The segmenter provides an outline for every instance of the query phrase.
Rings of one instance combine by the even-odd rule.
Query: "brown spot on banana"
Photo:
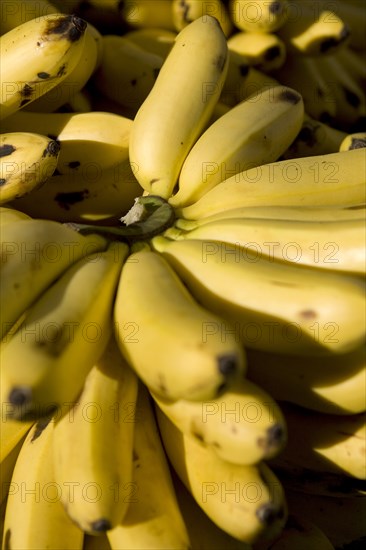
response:
[[[53,19],[49,21],[45,32],[45,36],[60,35],[60,38],[65,38],[71,42],[79,40],[84,33],[87,26],[87,22],[77,16],[73,15],[65,15],[64,17],[60,17]]]
[[[287,102],[295,105],[301,101],[301,94],[293,90],[287,89],[281,92],[278,97],[277,100]]]
[[[5,145],[0,146],[0,158],[11,155],[16,149],[13,145],[7,144],[3,144]],[[5,183],[5,180],[4,181]]]

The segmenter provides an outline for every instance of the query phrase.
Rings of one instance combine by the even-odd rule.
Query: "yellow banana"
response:
[[[205,193],[230,176],[241,173],[245,170],[277,160],[295,138],[301,127],[304,112],[302,98],[295,90],[280,85],[263,91],[259,96],[255,95],[248,98],[222,116],[203,133],[188,154],[183,164],[178,181],[178,191],[168,200],[172,205],[180,207],[189,205],[201,198]]]
[[[172,10],[173,24],[177,31],[181,31],[186,26],[193,21],[201,17],[209,15],[217,19],[226,37],[230,36],[233,30],[233,23],[230,17],[225,3],[221,0],[172,0]]]
[[[45,290],[72,265],[81,258],[102,250],[106,247],[106,240],[98,235],[82,236],[69,228],[50,220],[44,220],[24,219],[1,227],[1,285],[0,292],[1,314],[1,339],[7,334],[11,335],[14,325],[25,311],[37,301]]]
[[[25,22],[37,18],[54,13],[58,13],[60,11],[58,7],[47,0],[3,0],[1,7],[1,23],[0,34],[2,35],[6,33]]]
[[[280,409],[271,396],[254,383],[244,379],[240,379],[219,396],[213,400],[198,402],[183,400],[167,401],[151,393],[157,405],[163,412],[182,432],[195,438],[222,459],[234,464],[250,465],[269,458],[278,454],[284,446],[286,441],[286,427],[284,418]]]
[[[25,22],[11,30],[0,38],[0,53],[2,61],[0,69],[0,79],[2,83],[0,98],[0,115],[2,119],[28,104],[61,82],[73,69],[79,61],[83,48],[84,35],[87,23],[77,16],[61,14],[50,14]]]
[[[350,151],[333,153],[274,162],[243,172],[224,181],[208,192],[194,204],[176,210],[177,216],[189,219],[198,219],[229,209],[246,206],[265,206],[269,205],[292,206],[341,206],[349,204],[361,204],[365,203],[366,159],[366,149],[357,149]]]
[[[248,362],[248,378],[268,392],[274,399],[288,401],[312,410],[335,415],[352,415],[366,411],[366,398],[364,384],[366,373],[365,349],[363,345],[353,351],[335,356],[322,357],[289,356],[278,354],[261,352],[257,350],[247,350]]]
[[[160,70],[163,64],[163,58],[157,54],[151,53],[129,40],[125,36],[113,35],[103,35],[103,54],[100,66],[93,77],[92,81],[98,92],[121,105],[130,108],[136,113],[139,108],[149,94],[155,83]]]
[[[0,228],[1,228],[9,223],[17,222],[21,220],[31,219],[28,215],[15,209],[6,207],[1,207],[0,205]]]
[[[229,0],[229,12],[235,26],[241,30],[259,32],[273,32],[278,31],[288,18],[289,4],[288,0],[272,0],[267,2],[264,0],[258,0],[254,2],[246,0]]]
[[[118,2],[119,12],[123,22],[127,23],[129,27],[134,28],[158,27],[169,30],[176,30],[173,23],[172,4],[172,0],[154,0],[153,2],[150,0],[128,0],[123,2]]]
[[[209,121],[219,97],[226,74],[228,57],[225,36],[217,20],[209,15],[195,20],[179,33],[173,47],[165,61],[150,93],[139,109],[133,124],[130,141],[130,159],[138,168],[137,179],[146,191],[168,198],[175,187],[180,169],[190,149]]]
[[[112,550],[140,550],[144,548],[168,548],[172,550],[189,550],[191,547],[185,523],[178,505],[166,456],[162,444],[147,389],[139,382],[135,423],[133,453],[133,479],[128,496],[129,507],[126,514],[120,525],[106,532]]]
[[[357,132],[346,135],[340,144],[339,151],[346,151],[354,149],[366,147],[366,132]]]
[[[152,246],[163,255],[201,305],[224,319],[221,324],[211,322],[204,325],[207,337],[226,333],[249,347],[265,351],[311,355],[344,353],[362,344],[365,333],[365,298],[363,282],[348,276],[268,260],[251,250],[244,250],[234,245],[206,240],[202,241],[189,239],[174,241],[159,236],[152,239]]]
[[[338,271],[363,276],[366,270],[366,228],[365,219],[337,221],[308,221],[281,219],[269,219],[232,217],[203,224],[196,228],[185,232],[173,229],[168,229],[165,234],[174,238],[205,241],[216,241],[220,247],[227,243],[239,249],[254,250],[257,258],[267,258],[270,262],[279,261],[294,265],[307,266],[323,270]],[[245,251],[240,252],[245,255]]]
[[[67,487],[61,486],[55,481],[53,463],[53,419],[45,418],[35,423],[29,432],[20,450],[11,481],[6,509],[3,540],[3,548],[23,549],[36,550],[40,548],[51,548],[59,550],[81,550],[83,545],[83,532],[76,526],[72,522],[64,510],[60,500],[62,492],[67,491]]]
[[[40,298],[29,310],[24,321],[1,348],[2,373],[2,390],[4,398],[9,405],[8,416],[18,419],[34,418],[61,407],[66,403],[75,399],[82,388],[86,375],[104,351],[112,331],[112,306],[121,267],[128,250],[128,246],[121,243],[112,243],[106,251],[81,259],[68,269]]]
[[[72,491],[72,498],[64,492],[61,496],[61,501],[71,519],[85,532],[92,534],[99,534],[118,525],[126,513],[128,506],[127,496],[132,484],[133,438],[137,392],[137,377],[124,361],[113,338],[111,338],[106,350],[87,375],[83,389],[75,404],[55,420],[54,437],[54,468],[56,481],[63,487],[69,486]]]
[[[228,39],[228,47],[230,51],[235,51],[246,57],[250,65],[255,67],[259,70],[266,72],[280,67],[285,63],[286,55],[286,48],[285,44],[276,33],[269,33],[240,31],[231,35]]]
[[[135,197],[140,196],[143,191],[134,174],[138,168],[130,163],[128,157],[128,150],[124,149],[121,162],[117,165],[103,171],[91,159],[80,174],[76,169],[68,174],[52,176],[42,187],[32,192],[30,196],[20,198],[7,205],[18,209],[35,218],[46,218],[63,222],[77,222],[84,223],[89,222],[115,225],[121,216],[127,213],[133,204]]]
[[[38,133],[20,131],[0,134],[0,204],[4,204],[30,193],[34,190],[40,187],[51,177],[55,170],[57,165],[60,149],[60,144],[55,140]]]
[[[177,32],[157,27],[146,27],[138,29],[132,30],[125,33],[124,37],[146,51],[159,56],[165,60],[171,49],[177,36]]]
[[[121,350],[148,388],[164,398],[171,399],[183,398],[196,400],[215,398],[229,380],[243,371],[245,364],[243,353],[240,345],[232,335],[224,335],[219,329],[214,337],[206,337],[205,326],[220,326],[223,320],[198,304],[193,298],[173,270],[162,256],[150,250],[143,248],[130,255],[122,270],[114,308],[115,329]],[[152,354],[156,356],[157,361],[151,361]]]
[[[82,50],[78,62],[65,78],[54,87],[36,99],[30,104],[25,106],[25,110],[47,113],[53,112],[62,107],[66,109],[73,101],[75,97],[85,86],[93,74],[97,69],[101,62],[102,50],[102,35],[93,25],[88,22],[85,33]]]
[[[57,162],[57,172],[62,174],[73,173],[80,173],[85,174],[94,170],[102,171],[117,166],[124,159],[128,158],[129,137],[133,121],[119,115],[106,112],[58,113],[40,113],[28,112],[23,110],[13,114],[4,121],[5,132],[23,131],[28,132],[37,132],[41,134],[53,136],[61,146]]]
[[[161,410],[157,409],[157,419],[164,447],[173,468],[198,504],[213,522],[228,534],[240,541],[251,544],[262,538],[271,539],[280,533],[286,520],[286,505],[283,490],[280,482],[269,468],[262,462],[256,465],[240,465],[232,464],[221,459],[209,449],[203,446],[192,437],[184,434],[163,414]]]

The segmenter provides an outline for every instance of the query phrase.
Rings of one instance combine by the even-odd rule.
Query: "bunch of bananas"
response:
[[[1,536],[4,550],[76,549],[286,550],[339,548],[365,536],[366,491],[365,238],[366,149],[362,120],[365,106],[362,27],[366,11],[356,2],[256,1],[157,0],[66,2],[2,2],[0,135],[1,361]],[[334,97],[324,95],[332,81]]]

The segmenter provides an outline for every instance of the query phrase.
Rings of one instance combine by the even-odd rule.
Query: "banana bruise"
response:
[[[1,8],[1,36],[27,21],[51,14],[60,12],[59,8],[54,4],[46,0],[3,0]]]
[[[124,260],[128,252],[128,246],[122,243],[111,243],[107,250],[81,259],[72,266],[52,285],[45,291],[39,299],[28,311],[25,319],[2,347],[1,351],[2,371],[2,393],[9,406],[8,416],[17,419],[30,419],[39,417],[60,408],[66,403],[75,399],[81,390],[86,376],[95,362],[104,352],[113,328],[112,323],[112,307],[119,275]]]
[[[60,222],[91,223],[109,225],[116,225],[120,217],[128,212],[133,204],[135,198],[142,195],[142,190],[133,172],[139,168],[130,163],[126,149],[124,149],[121,163],[102,171],[97,164],[90,160],[81,173],[76,169],[67,174],[53,176],[40,188],[32,192],[32,196],[25,196],[7,204],[35,218],[52,219]]]
[[[275,0],[267,2],[264,0],[260,0],[256,2],[252,2],[247,0],[229,0],[229,13],[234,24],[239,30],[259,32],[275,32],[279,30],[286,21],[288,17],[289,7],[290,3],[286,0]]]
[[[7,84],[2,86],[0,97],[0,114],[3,119],[30,103],[62,81],[72,71],[79,61],[83,48],[83,44],[87,23],[77,16],[61,14],[50,14],[25,22],[8,32],[0,38],[1,55],[2,59],[0,77],[1,81]]]
[[[112,530],[107,531],[108,540],[112,549],[125,550],[139,550],[143,548],[166,548],[180,550],[189,550],[191,546],[184,519],[178,504],[166,455],[163,448],[148,391],[140,380],[138,392],[135,421],[133,452],[133,480],[126,495],[126,499],[129,504],[127,512],[121,523]]]
[[[246,206],[309,206],[313,207],[322,206],[340,206],[350,204],[363,204],[365,200],[364,186],[366,177],[365,171],[366,149],[357,149],[350,151],[333,153],[274,162],[245,171],[222,182],[193,204],[176,210],[176,216],[192,220],[205,217],[229,209]]]
[[[92,169],[100,171],[115,167],[121,163],[122,159],[128,158],[128,149],[130,132],[132,127],[132,121],[120,115],[107,112],[60,113],[35,113],[22,110],[4,120],[5,132],[23,131],[30,132],[37,132],[41,134],[53,136],[61,146],[57,161],[57,173],[63,174],[92,172]]]
[[[250,66],[253,66],[260,70],[265,72],[280,68],[285,63],[286,55],[286,48],[285,44],[276,33],[266,33],[258,32],[240,31],[232,34],[228,39],[228,47],[230,52],[234,51],[241,54],[247,59]]]
[[[275,161],[288,147],[295,138],[301,127],[304,111],[302,97],[293,89],[281,86],[277,86],[263,91],[259,97],[255,94],[231,109],[214,123],[201,135],[188,154],[183,164],[178,181],[178,191],[168,200],[172,205],[180,207],[189,205],[201,198],[205,193],[226,179],[228,175],[238,174],[248,169]]]
[[[347,416],[329,414],[312,411],[291,403],[279,402],[287,424],[288,432],[288,439],[286,447],[281,454],[268,461],[272,466],[280,471],[288,468],[294,471],[304,468],[318,473],[333,474],[353,480],[366,480],[366,412]]]
[[[85,33],[82,49],[78,63],[74,67],[61,82],[29,104],[25,106],[24,110],[40,113],[48,113],[56,111],[62,107],[67,110],[74,100],[76,95],[82,91],[100,64],[102,53],[102,35],[96,28],[88,22]]]
[[[167,230],[165,234],[174,238],[205,241],[216,241],[220,247],[227,243],[241,249],[254,251],[257,258],[267,258],[270,262],[277,261],[294,265],[311,267],[322,270],[352,274],[361,276],[365,274],[366,266],[365,258],[366,238],[366,228],[364,219],[339,221],[307,221],[279,219],[244,219],[240,217],[233,217],[207,223],[184,233]]]
[[[63,274],[69,267],[82,258],[105,249],[107,244],[105,239],[97,235],[84,236],[63,225],[50,220],[44,220],[24,219],[1,227],[1,274],[2,282],[0,291],[1,315],[1,339],[7,335],[7,340],[11,337],[15,324],[25,311],[37,301],[45,290]]]
[[[0,138],[0,204],[4,204],[30,193],[41,186],[55,171],[57,164],[60,150],[60,146],[58,142],[44,135],[37,133],[20,131],[16,132],[1,133]]]
[[[129,109],[136,113],[151,91],[155,83],[164,61],[162,57],[156,54],[150,52],[130,41],[125,36],[109,35],[103,35],[103,54],[100,66],[93,77],[92,81],[97,91],[106,97]]]
[[[190,436],[183,434],[160,410],[156,409],[159,428],[164,448],[171,464],[176,473],[202,509],[214,523],[228,534],[242,542],[250,544],[256,542],[262,538],[269,539],[273,538],[281,532],[286,520],[286,503],[281,483],[264,462],[253,465],[237,465],[229,463],[221,459]]]
[[[83,545],[83,533],[71,520],[67,515],[60,501],[60,493],[64,491],[69,492],[69,487],[59,486],[54,476],[53,459],[53,441],[54,419],[47,417],[36,422],[27,435],[17,459],[12,478],[12,488],[9,492],[6,509],[3,540],[3,548],[53,548],[57,550],[81,550]]]
[[[160,255],[153,251],[144,248],[131,254],[124,266],[121,275],[114,307],[115,330],[121,351],[149,389],[166,399],[180,399],[197,400],[214,398],[217,394],[232,378],[236,378],[245,369],[245,359],[239,342],[231,335],[223,335],[220,330],[223,320],[198,304],[187,290],[167,261]],[[217,332],[212,337],[205,332],[206,326],[216,326]],[[156,361],[151,361],[151,354],[156,355]]]
[[[150,28],[148,27],[162,28],[167,30],[174,31],[175,27],[173,21],[172,4],[171,0],[154,0],[154,3],[150,0],[135,0],[132,2],[123,2],[119,3],[115,2],[118,6],[120,16],[123,22],[127,24],[129,28]]]
[[[355,149],[362,148],[366,147],[366,132],[357,132],[346,135],[340,144],[339,151],[347,151]]]
[[[56,419],[54,431],[54,459],[55,479],[62,487],[71,482],[75,483],[72,501],[63,492],[61,499],[66,511],[75,524],[86,533],[97,535],[111,529],[120,523],[127,511],[128,505],[126,495],[132,484],[133,444],[134,421],[137,393],[137,377],[124,361],[112,336],[104,353],[87,375],[83,389],[76,402]],[[96,490],[97,498],[87,499],[83,498],[85,488],[92,485]]]
[[[124,37],[143,49],[160,57],[165,60],[174,44],[178,32],[171,31],[157,27],[147,27],[128,31],[124,35]]]
[[[269,393],[273,399],[290,402],[318,412],[336,415],[352,415],[361,413],[366,410],[366,398],[364,384],[366,374],[365,349],[363,345],[353,351],[335,356],[327,357],[318,357],[292,356],[280,354],[268,353],[251,349],[247,349],[248,367],[248,378]]]
[[[180,169],[189,151],[209,121],[219,97],[227,70],[228,55],[225,36],[217,20],[209,15],[193,21],[178,34],[174,45],[164,63],[153,87],[148,96],[141,106],[134,120],[130,143],[130,159],[138,168],[137,179],[146,191],[167,198],[171,195],[176,184]]]
[[[228,389],[212,401],[195,402],[183,400],[167,401],[151,393],[157,405],[179,430],[195,439],[222,459],[234,464],[248,465],[255,464],[278,454],[286,444],[286,423],[281,411],[272,397],[255,384],[246,379],[241,379],[235,382],[235,386]]]
[[[200,17],[204,17],[208,15],[216,18],[218,21],[226,37],[229,37],[233,31],[233,24],[231,20],[225,3],[221,0],[215,0],[208,2],[205,0],[172,0],[172,13],[174,26],[178,32],[182,30],[187,25]]]
[[[206,333],[214,335],[224,330],[248,347],[261,350],[288,354],[321,355],[344,353],[361,345],[364,339],[365,301],[363,282],[348,276],[277,262],[272,262],[249,251],[245,253],[238,247],[226,243],[222,244],[215,241],[185,240],[173,241],[158,235],[152,239],[153,248],[162,254],[178,274],[197,301],[224,320],[221,326],[210,324],[206,326]],[[334,289],[338,290],[336,299]]]

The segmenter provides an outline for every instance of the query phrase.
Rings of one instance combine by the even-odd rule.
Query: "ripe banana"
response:
[[[143,188],[147,191],[165,198],[170,196],[176,184],[180,169],[189,151],[209,121],[219,97],[227,70],[228,55],[225,36],[217,20],[209,15],[195,20],[179,33],[173,46],[160,71],[152,90],[141,106],[134,120],[130,141],[130,161],[138,167],[137,178]]]
[[[118,6],[121,19],[125,23],[131,28],[146,28],[154,27],[174,31],[175,29],[173,21],[172,6],[171,0],[154,0],[153,2],[150,0],[128,0],[123,2],[119,2],[115,1]]]
[[[279,261],[294,265],[313,267],[317,269],[341,272],[363,276],[366,270],[366,230],[365,219],[338,221],[308,221],[281,219],[247,219],[240,217],[233,217],[206,223],[186,232],[168,229],[165,234],[174,238],[205,241],[216,241],[221,248],[225,242],[238,248],[238,252],[244,254],[246,250],[254,250],[257,258],[267,258],[270,262]]]
[[[2,61],[0,71],[0,79],[2,83],[0,95],[0,116],[2,120],[54,87],[70,73],[79,61],[83,48],[83,42],[87,23],[77,16],[61,14],[50,14],[22,23],[4,35],[0,39],[0,53]]]
[[[22,220],[31,219],[28,215],[15,209],[6,207],[1,207],[0,205],[0,228],[1,228],[9,223],[17,222],[18,221]]]
[[[33,133],[22,131],[16,132],[2,133],[0,136],[0,204],[4,204],[30,193],[34,190],[43,185],[56,169],[60,150],[60,144],[56,141],[38,133]]]
[[[245,170],[275,161],[289,146],[300,130],[303,119],[304,110],[301,96],[293,89],[281,86],[277,86],[263,91],[259,96],[255,94],[231,109],[208,128],[200,137],[188,154],[183,164],[178,181],[178,191],[168,200],[172,205],[180,207],[189,205],[201,198],[205,193],[230,176],[239,174]]]
[[[139,168],[130,163],[126,149],[122,152],[125,156],[118,165],[102,171],[98,165],[90,161],[84,170],[80,173],[76,170],[68,174],[52,176],[41,188],[33,191],[31,195],[18,199],[8,205],[16,208],[35,218],[46,218],[62,222],[99,223],[106,225],[115,225],[118,219],[130,209],[136,197],[141,195],[143,191],[133,172]]]
[[[157,27],[147,27],[129,31],[124,34],[124,37],[146,51],[159,56],[165,60],[171,49],[177,36],[177,32],[171,31]]]
[[[97,170],[100,171],[115,167],[123,160],[128,158],[128,151],[129,137],[133,121],[117,114],[104,112],[62,113],[35,113],[22,110],[7,118],[4,122],[5,132],[12,132],[16,131],[35,132],[45,135],[52,135],[60,145],[60,150],[57,162],[57,172],[63,174],[74,173],[91,174]]]
[[[319,155],[275,162],[245,171],[224,181],[208,192],[194,204],[176,210],[177,217],[196,220],[229,209],[246,206],[265,206],[269,205],[292,206],[341,206],[349,204],[361,204],[365,203],[366,159],[366,152],[364,148],[355,150],[324,155]]]
[[[134,435],[133,456],[133,479],[128,496],[129,507],[126,514],[120,525],[106,532],[112,549],[119,550],[140,550],[144,548],[168,548],[174,550],[187,550],[191,547],[186,526],[177,502],[168,464],[161,441],[147,389],[140,382],[138,390]]]
[[[62,107],[67,108],[73,101],[76,95],[83,89],[99,66],[101,62],[102,50],[103,45],[101,33],[89,21],[85,31],[81,54],[78,62],[65,78],[54,87],[43,94],[28,105],[25,106],[25,110],[46,113],[53,112]]]
[[[106,246],[106,240],[98,235],[83,236],[67,227],[50,220],[42,220],[24,219],[1,227],[1,282],[0,293],[1,315],[1,338],[8,334],[7,340],[11,335],[13,326],[27,309],[32,306],[47,288],[54,282],[71,266],[81,258],[102,251]]]
[[[115,341],[112,337],[106,350],[87,375],[82,392],[75,403],[55,421],[54,436],[54,468],[56,481],[63,487],[72,486],[72,499],[64,492],[61,496],[61,501],[71,519],[85,532],[92,534],[99,534],[118,525],[126,513],[128,506],[127,494],[132,485],[133,437],[135,418],[135,406],[137,395],[137,377],[124,361]],[[93,494],[93,498],[87,498],[88,493]]]
[[[345,416],[320,413],[290,403],[280,402],[281,408],[286,420],[288,431],[288,439],[286,447],[280,454],[269,461],[272,466],[279,470],[291,468],[295,471],[298,468],[305,468],[314,471],[347,476],[361,480],[366,480],[366,416],[365,412],[358,414]]]
[[[9,408],[8,414],[15,419],[25,419],[38,417],[58,408],[75,399],[82,388],[86,375],[104,351],[112,331],[112,307],[120,270],[129,248],[122,243],[112,243],[106,251],[81,259],[72,266],[51,286],[46,290],[35,304],[28,310],[25,320],[2,347],[1,351],[2,371],[2,391]]]
[[[184,434],[158,409],[156,409],[159,428],[165,450],[172,466],[197,503],[212,521],[229,535],[243,542],[250,544],[255,542],[261,538],[272,539],[280,533],[286,521],[286,505],[283,490],[280,482],[270,469],[262,462],[256,465],[240,465],[232,464],[221,459],[209,449],[203,446],[192,437]]]
[[[285,420],[279,407],[269,394],[264,391],[257,385],[245,379],[241,379],[235,382],[235,386],[228,389],[214,400],[198,402],[183,400],[167,401],[151,393],[157,405],[163,412],[182,432],[195,438],[222,459],[234,464],[247,465],[255,464],[262,460],[268,459],[278,454],[286,444],[286,429]]]
[[[52,3],[47,0],[3,0],[1,7],[1,25],[0,34],[2,35],[6,33],[25,22],[43,16],[61,11]]]
[[[209,2],[206,0],[171,0],[173,22],[174,26],[177,31],[181,31],[187,25],[200,17],[204,17],[208,15],[216,18],[218,21],[226,37],[229,37],[233,31],[233,23],[230,18],[226,5],[222,0],[210,0]]]
[[[227,334],[251,348],[280,353],[312,355],[344,353],[362,344],[365,332],[365,296],[363,282],[348,276],[267,260],[251,250],[244,250],[237,246],[213,241],[185,240],[171,241],[161,236],[152,238],[152,246],[166,258],[199,303],[224,319],[220,324],[211,322],[205,325],[205,334],[209,336]]]
[[[363,345],[348,353],[335,356],[324,357],[289,356],[278,354],[268,353],[247,349],[248,365],[248,378],[253,381],[271,395],[274,399],[287,401],[315,411],[336,415],[352,415],[366,411],[366,399],[364,383],[366,374],[365,349]]]
[[[241,347],[232,335],[226,335],[218,329],[213,337],[206,333],[206,327],[219,327],[224,323],[222,319],[201,306],[195,301],[166,260],[160,255],[146,248],[142,248],[130,255],[122,270],[114,308],[114,316],[117,339],[121,350],[148,388],[166,399],[186,399],[191,400],[214,399],[227,383],[243,371],[246,365]],[[157,361],[151,361],[152,355],[156,355]]]
[[[355,133],[349,134],[345,136],[341,143],[339,147],[339,151],[346,151],[359,148],[363,148],[366,147],[366,132],[357,132]]]
[[[228,39],[228,45],[229,51],[234,51],[242,55],[247,59],[249,64],[264,72],[271,71],[280,67],[285,63],[286,55],[286,48],[285,44],[276,33],[250,32],[240,31],[231,35]]]
[[[36,422],[27,435],[20,452],[14,469],[7,502],[4,529],[3,548],[26,549],[52,548],[56,550],[81,550],[83,545],[83,532],[76,526],[72,522],[64,510],[60,500],[63,491],[67,491],[68,487],[60,486],[55,479],[53,465],[53,419],[46,418]]]
[[[289,11],[289,2],[286,0],[270,0],[272,1],[258,0],[254,2],[246,0],[229,0],[229,13],[235,26],[240,30],[258,32],[273,32],[278,31],[287,20]]]
[[[111,35],[103,35],[103,54],[100,66],[91,80],[99,93],[123,106],[132,110],[136,113],[150,92],[154,85],[160,70],[163,64],[163,58],[140,47],[133,42],[128,40],[125,36]]]

